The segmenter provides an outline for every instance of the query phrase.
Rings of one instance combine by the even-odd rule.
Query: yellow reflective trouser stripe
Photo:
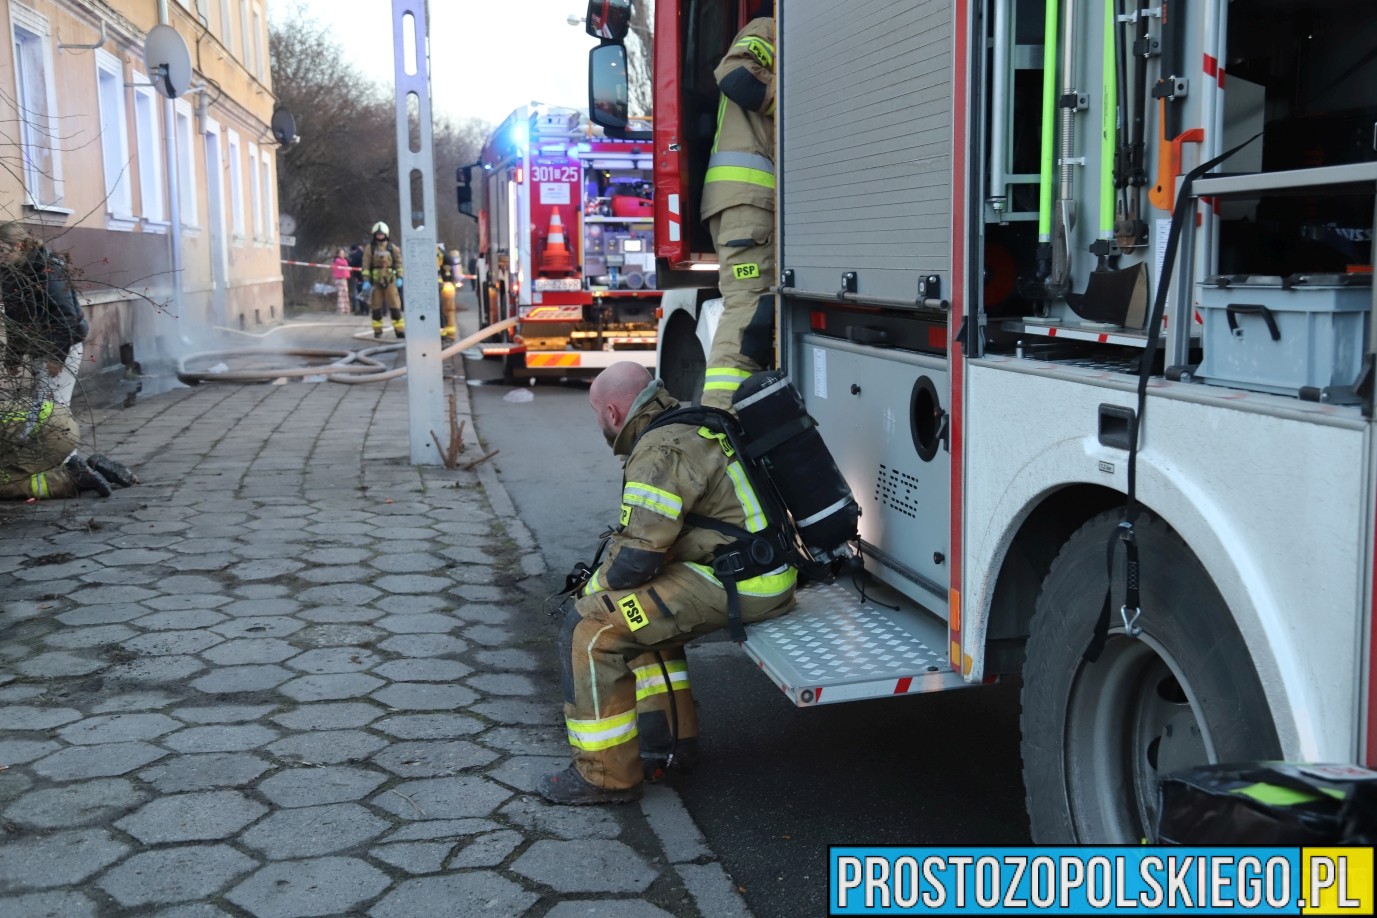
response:
[[[783,566],[771,572],[737,582],[737,588],[740,595],[766,598],[782,595],[795,585],[798,573],[793,567]],[[712,582],[721,585],[710,566],[687,561],[686,566]]]
[[[30,492],[32,497],[41,499],[45,499],[49,497],[49,490],[45,473],[38,473],[31,476],[30,481]]]
[[[739,461],[730,461],[727,465],[727,472],[733,483],[738,500],[745,515],[745,529],[750,532],[759,532],[766,528],[767,523],[762,506],[749,481]]]
[[[636,739],[638,735],[636,720],[636,711],[632,710],[612,717],[592,720],[582,720],[566,719],[569,742],[577,748],[587,751],[600,751]]]
[[[622,499],[625,504],[639,506],[664,516],[672,520],[678,519],[682,511],[682,500],[675,494],[644,483],[628,481],[625,485]]]
[[[668,689],[665,682],[664,673],[657,663],[642,667],[636,667],[633,671],[636,677],[636,698],[638,702],[654,695],[667,693]],[[665,668],[669,671],[670,683],[674,690],[684,690],[690,687],[686,661],[680,660],[672,660],[665,663]]]
[[[718,166],[707,169],[705,183],[733,181],[772,189],[776,187],[775,177],[773,173],[748,167],[728,166]]]
[[[764,66],[773,71],[774,67],[775,48],[772,44],[760,38],[753,36],[747,36],[737,43],[737,47],[744,47]]]
[[[717,390],[735,390],[751,375],[748,371],[732,368],[717,367],[708,369],[705,374],[704,391]]]

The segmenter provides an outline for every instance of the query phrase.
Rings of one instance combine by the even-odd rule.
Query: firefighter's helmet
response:
[[[371,232],[376,237],[380,232],[383,236],[390,237],[390,232],[386,222],[379,221],[373,225]]]

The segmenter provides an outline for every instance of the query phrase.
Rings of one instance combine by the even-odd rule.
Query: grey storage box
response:
[[[1370,275],[1315,274],[1286,277],[1229,275],[1214,276],[1199,285],[1203,357],[1195,376],[1203,381],[1250,390],[1316,399],[1347,400],[1358,376],[1367,343],[1367,328],[1373,301]]]

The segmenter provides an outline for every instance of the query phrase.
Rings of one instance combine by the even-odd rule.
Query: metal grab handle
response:
[[[1261,316],[1265,322],[1272,340],[1278,342],[1281,338],[1280,331],[1272,312],[1268,307],[1258,304],[1229,304],[1226,308],[1226,317],[1231,334],[1238,335],[1237,315],[1254,315]]]

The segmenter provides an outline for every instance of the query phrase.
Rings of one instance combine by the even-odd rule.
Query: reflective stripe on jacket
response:
[[[775,24],[772,18],[760,17],[749,22],[737,36],[728,52],[714,72],[721,93],[717,132],[706,173],[700,212],[704,221],[727,207],[746,204],[773,211],[775,206],[774,119]]]

